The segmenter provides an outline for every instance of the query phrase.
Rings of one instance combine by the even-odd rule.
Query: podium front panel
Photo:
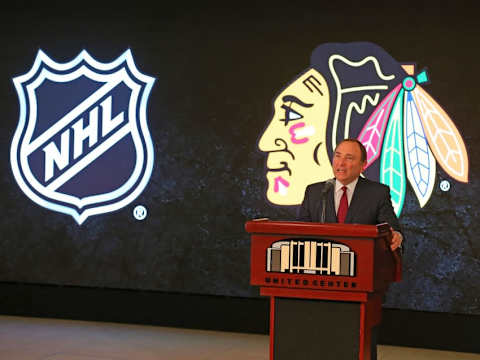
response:
[[[294,359],[309,360],[329,359],[344,360],[358,360],[360,348],[359,340],[360,318],[360,304],[353,302],[343,302],[281,298],[275,298],[274,344],[273,355],[273,360],[290,360]]]
[[[252,234],[251,245],[251,284],[260,286],[324,290],[374,292],[374,254],[375,240],[366,238],[350,238],[321,236],[263,235]]]

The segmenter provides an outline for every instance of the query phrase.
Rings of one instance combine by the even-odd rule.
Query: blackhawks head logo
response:
[[[422,207],[428,202],[434,188],[437,163],[454,179],[461,182],[468,182],[468,158],[465,144],[453,121],[423,87],[429,82],[426,71],[417,72],[413,64],[400,63],[379,46],[366,42],[350,43],[330,43],[319,45],[312,54],[310,66],[279,93],[273,101],[273,115],[259,141],[259,149],[267,154],[266,175],[268,182],[266,196],[271,203],[279,205],[299,205],[302,201],[306,186],[312,183],[327,180],[333,176],[330,160],[337,143],[346,138],[357,138],[367,148],[367,166],[363,175],[390,186],[392,200],[397,216],[401,214],[408,181]]]

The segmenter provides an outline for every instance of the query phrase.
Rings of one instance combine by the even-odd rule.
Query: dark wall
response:
[[[0,127],[1,179],[3,214],[0,221],[0,281],[143,290],[257,298],[258,290],[249,286],[249,238],[242,227],[247,219],[266,216],[275,219],[292,218],[295,209],[270,206],[265,197],[266,181],[264,171],[265,155],[257,151],[257,141],[272,114],[271,103],[278,91],[309,65],[310,54],[318,44],[330,42],[369,41],[378,44],[399,61],[416,62],[419,69],[428,68],[431,82],[427,90],[449,113],[464,138],[470,161],[470,181],[466,184],[450,181],[452,190],[442,193],[437,184],[429,204],[421,209],[409,188],[401,220],[408,243],[405,255],[404,281],[391,287],[385,306],[392,308],[470,314],[480,314],[480,250],[478,218],[479,177],[478,72],[477,66],[479,25],[473,3],[442,4],[421,2],[404,5],[348,1],[303,7],[299,4],[215,5],[201,3],[194,5],[112,3],[75,6],[18,3],[2,10],[0,25],[4,49],[0,58],[0,82],[2,118]],[[128,206],[112,213],[90,217],[80,227],[70,216],[50,211],[35,204],[22,193],[12,175],[9,160],[10,145],[18,121],[19,106],[12,78],[26,73],[31,67],[39,48],[57,62],[69,62],[84,48],[98,61],[109,62],[130,48],[140,71],[156,78],[148,106],[149,125],[155,149],[155,163],[151,180],[141,195]],[[146,205],[149,214],[146,220],[138,221],[132,217],[132,209],[139,204]],[[450,178],[439,168],[437,175],[439,180]]]

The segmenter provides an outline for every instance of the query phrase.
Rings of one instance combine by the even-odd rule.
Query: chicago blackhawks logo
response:
[[[153,167],[153,146],[147,123],[147,101],[155,79],[140,73],[129,50],[110,63],[102,63],[95,60],[85,50],[69,63],[56,63],[40,50],[30,71],[13,79],[20,103],[19,122],[12,141],[10,157],[13,174],[22,191],[35,203],[51,210],[71,215],[80,225],[90,216],[117,210],[132,202],[143,190],[149,181]]]
[[[418,71],[413,63],[400,63],[378,45],[366,42],[320,44],[312,53],[310,66],[283,89],[273,101],[273,116],[258,141],[258,148],[267,154],[266,169],[267,186],[266,197],[272,203],[278,205],[299,205],[302,201],[307,185],[332,178],[331,160],[336,145],[344,138],[356,138],[367,148],[367,165],[362,174],[366,177],[390,186],[392,203],[398,217],[402,213],[408,181],[422,207],[429,201],[435,184],[437,164],[456,181],[467,183],[469,164],[467,151],[462,137],[455,124],[443,109],[423,87],[430,82],[426,70]]]

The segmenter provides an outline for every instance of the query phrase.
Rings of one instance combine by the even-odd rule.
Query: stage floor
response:
[[[162,359],[175,360],[186,359],[209,360],[268,360],[268,336],[261,335],[161,327],[110,323],[20,317],[0,316],[0,360],[155,360]],[[425,360],[480,360],[480,354],[472,354],[433,350],[379,345],[378,350],[379,360],[402,360],[406,359]]]

